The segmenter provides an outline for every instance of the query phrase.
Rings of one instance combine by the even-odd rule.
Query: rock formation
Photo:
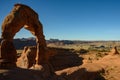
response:
[[[101,66],[100,67],[100,62],[97,63],[85,64],[81,66],[78,65],[82,64],[81,59],[80,57],[79,59],[77,54],[69,53],[69,51],[60,50],[62,54],[54,54],[54,48],[53,51],[52,51],[47,48],[46,49],[46,44],[43,33],[42,24],[39,22],[37,13],[27,6],[22,4],[16,4],[13,9],[10,13],[5,19],[2,25],[2,40],[0,50],[0,80],[104,80],[99,73],[101,71],[103,71],[104,65],[106,66],[110,66],[111,65],[105,65],[106,63],[105,63]],[[24,28],[28,30],[36,37],[36,41],[37,45],[36,47],[25,47],[21,56],[18,60],[17,65],[20,67],[27,68],[31,68],[29,69],[24,69],[16,67],[16,60],[17,62],[16,52],[15,48],[13,44],[13,38],[15,35],[24,25]],[[53,56],[51,60],[57,60],[53,66],[57,67],[61,66],[70,67],[72,67],[71,68],[65,69],[59,72],[59,71],[54,72],[52,65],[48,62],[48,59],[51,57],[49,56]],[[111,64],[112,61],[108,63]],[[119,61],[120,59],[116,60]],[[67,65],[69,66],[65,66],[65,65]],[[60,70],[57,68],[56,68],[56,69]],[[103,62],[105,61],[100,61]],[[74,66],[75,66],[77,67],[73,67]],[[7,69],[10,68],[12,69]],[[67,53],[68,51],[68,55]]]
[[[20,57],[18,58],[17,62],[17,66],[23,68],[29,68],[33,66],[34,66],[36,61],[35,60],[36,54],[35,53],[37,52],[37,48],[34,46],[28,46],[24,47],[24,49]],[[54,48],[46,48],[48,49],[44,51],[47,51],[44,53],[48,53],[45,55],[45,60],[48,60],[45,62],[48,62],[49,58],[55,55],[56,52]]]
[[[108,54],[113,55],[119,54],[119,53],[116,46],[111,50],[112,51]]]
[[[35,54],[37,50],[36,51],[36,47],[32,46],[34,47],[24,47],[24,49],[20,57],[21,58],[18,58],[17,62],[17,66],[23,68],[29,68],[35,64],[35,60],[36,54]]]
[[[8,68],[12,67],[15,67],[16,66],[16,62],[15,64],[17,56],[16,55],[16,51],[12,41],[7,40],[3,39],[5,40],[2,40],[1,44],[1,48],[0,49],[1,49],[0,60],[0,66],[1,68],[5,68],[10,67]]]
[[[15,66],[16,60],[17,60],[16,55],[16,51],[13,44],[13,39],[15,35],[19,30],[20,32],[20,29],[24,27],[26,29],[30,31],[36,38],[37,47],[36,58],[35,57],[36,61],[36,65],[37,63],[38,65],[44,63],[46,63],[45,56],[46,43],[45,40],[43,33],[43,29],[42,25],[39,20],[38,18],[38,14],[33,10],[29,7],[25,5],[21,4],[15,4],[13,10],[7,15],[2,24],[2,34],[1,38],[2,37],[0,57],[0,65],[1,63],[0,67],[3,67],[8,65],[6,64],[10,64],[14,66]]]
[[[0,80],[59,80],[55,78],[57,77],[54,76],[57,76],[53,73],[54,72],[50,70],[53,70],[48,66],[50,65],[45,64],[43,65],[39,65],[41,68],[35,70],[33,69],[24,69],[20,68],[8,69],[0,69]]]

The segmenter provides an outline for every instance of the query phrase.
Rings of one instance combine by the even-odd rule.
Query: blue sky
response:
[[[0,24],[1,26],[2,22],[7,14],[12,10],[14,4],[16,3],[20,3],[25,4],[29,6],[33,9],[39,14],[39,18],[43,25],[44,33],[46,39],[54,38],[68,40],[120,40],[120,0],[0,0]],[[22,29],[16,34],[15,38],[28,37],[32,37],[31,33],[28,31],[24,29]],[[0,31],[1,33],[1,28]]]

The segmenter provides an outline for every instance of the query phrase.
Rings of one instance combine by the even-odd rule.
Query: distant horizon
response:
[[[88,40],[78,39],[80,40],[76,39],[57,39],[60,40],[64,40],[77,41],[120,41],[120,40],[113,40],[115,39],[111,40],[101,40],[103,39],[97,40]],[[35,37],[19,37],[17,38],[13,38],[16,39],[23,39],[34,38],[35,40]],[[56,39],[58,38],[48,38],[50,39],[46,39],[44,40]],[[1,37],[0,39],[2,39]]]
[[[14,4],[19,3],[24,4],[29,6],[38,13],[40,22],[43,24],[43,31],[46,39],[55,38],[55,39],[66,40],[88,40],[86,41],[93,40],[120,40],[120,1],[118,0],[50,0],[52,1],[46,0],[35,1],[33,0],[9,0],[7,1],[1,0],[0,5],[1,5],[0,10],[1,14],[0,17],[0,25],[2,25],[2,23],[5,17],[6,16],[8,15],[14,6]],[[14,39],[15,38],[30,37],[34,37],[31,33],[23,28],[15,35]],[[0,36],[1,34],[1,28],[0,30]]]
[[[81,39],[77,40],[76,39],[72,39],[70,40],[72,41],[120,41],[120,40],[101,40],[103,39],[99,40],[85,40]],[[20,38],[13,38],[16,39],[23,39],[34,38],[35,40],[35,37],[22,37]],[[48,39],[44,39],[47,40],[56,39],[58,38],[50,38]],[[59,39],[57,40],[69,40],[71,39]]]

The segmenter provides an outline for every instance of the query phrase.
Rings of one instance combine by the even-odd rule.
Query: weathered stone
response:
[[[0,59],[0,65],[1,63],[0,68],[10,67],[14,66],[15,68],[16,65],[15,63],[17,60],[16,52],[17,53],[14,46],[12,41],[7,40],[3,40],[1,43],[1,49],[0,47],[1,51],[1,52],[0,56],[1,54]]]
[[[2,24],[2,36],[1,36],[3,40],[1,44],[1,53],[0,60],[2,60],[3,62],[1,63],[5,63],[4,62],[4,60],[9,61],[10,59],[11,63],[15,63],[16,61],[16,51],[13,44],[13,38],[18,31],[20,31],[20,29],[24,27],[26,29],[30,31],[36,38],[37,47],[36,58],[36,64],[39,64],[46,63],[45,57],[45,53],[46,45],[45,38],[44,38],[42,25],[39,20],[38,17],[38,15],[34,10],[27,6],[22,4],[15,4],[14,8],[13,9],[4,20]]]
[[[119,53],[116,46],[111,50],[112,51],[108,54],[113,55],[119,54]]]
[[[35,70],[33,69],[24,69],[20,68],[8,69],[0,69],[0,80],[59,80],[57,79],[56,79],[55,75],[56,77],[55,73],[49,72],[51,71],[48,65],[42,65],[44,66],[40,65],[38,65],[42,68],[40,69]]]
[[[17,62],[17,66],[23,68],[29,68],[35,65],[36,61],[35,61],[37,49],[35,46],[28,46],[24,47],[24,49],[21,55],[18,59]],[[45,59],[48,64],[49,62],[48,61],[50,57],[55,55],[56,52],[54,48],[47,48],[45,51]]]
[[[17,62],[17,66],[23,68],[29,68],[35,64],[36,50],[37,52],[36,47],[32,46],[33,47],[29,47],[27,46],[28,47],[24,47],[24,49],[20,57],[21,58],[18,58]]]

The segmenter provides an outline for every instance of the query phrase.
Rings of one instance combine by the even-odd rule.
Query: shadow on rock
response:
[[[48,73],[44,72],[43,70],[29,69],[15,68],[13,69],[0,69],[0,80],[105,80],[100,74],[99,72],[90,72],[86,71],[86,70],[85,68],[81,68],[78,70],[76,71],[74,68],[73,72],[68,72],[70,71],[66,72],[61,73],[63,74],[57,75],[54,73],[50,73],[48,70]]]
[[[54,72],[51,72],[48,67],[46,70],[45,66],[43,67],[42,68],[40,64],[41,69],[24,69],[20,68],[6,69],[0,69],[0,80],[58,80],[54,78],[56,78]]]
[[[70,71],[64,72],[60,74],[62,75],[59,75],[59,80],[105,80],[105,78],[101,76],[103,75],[100,75],[100,72],[89,72],[84,68],[80,68],[79,70],[75,70],[77,68],[73,69],[73,71],[71,68]],[[74,72],[71,72],[72,71]]]
[[[83,58],[78,56],[73,50],[69,49],[56,48],[56,53],[57,51],[56,55],[52,56],[49,60],[56,72],[56,70],[59,70],[71,67],[80,65],[84,62],[82,62]]]

